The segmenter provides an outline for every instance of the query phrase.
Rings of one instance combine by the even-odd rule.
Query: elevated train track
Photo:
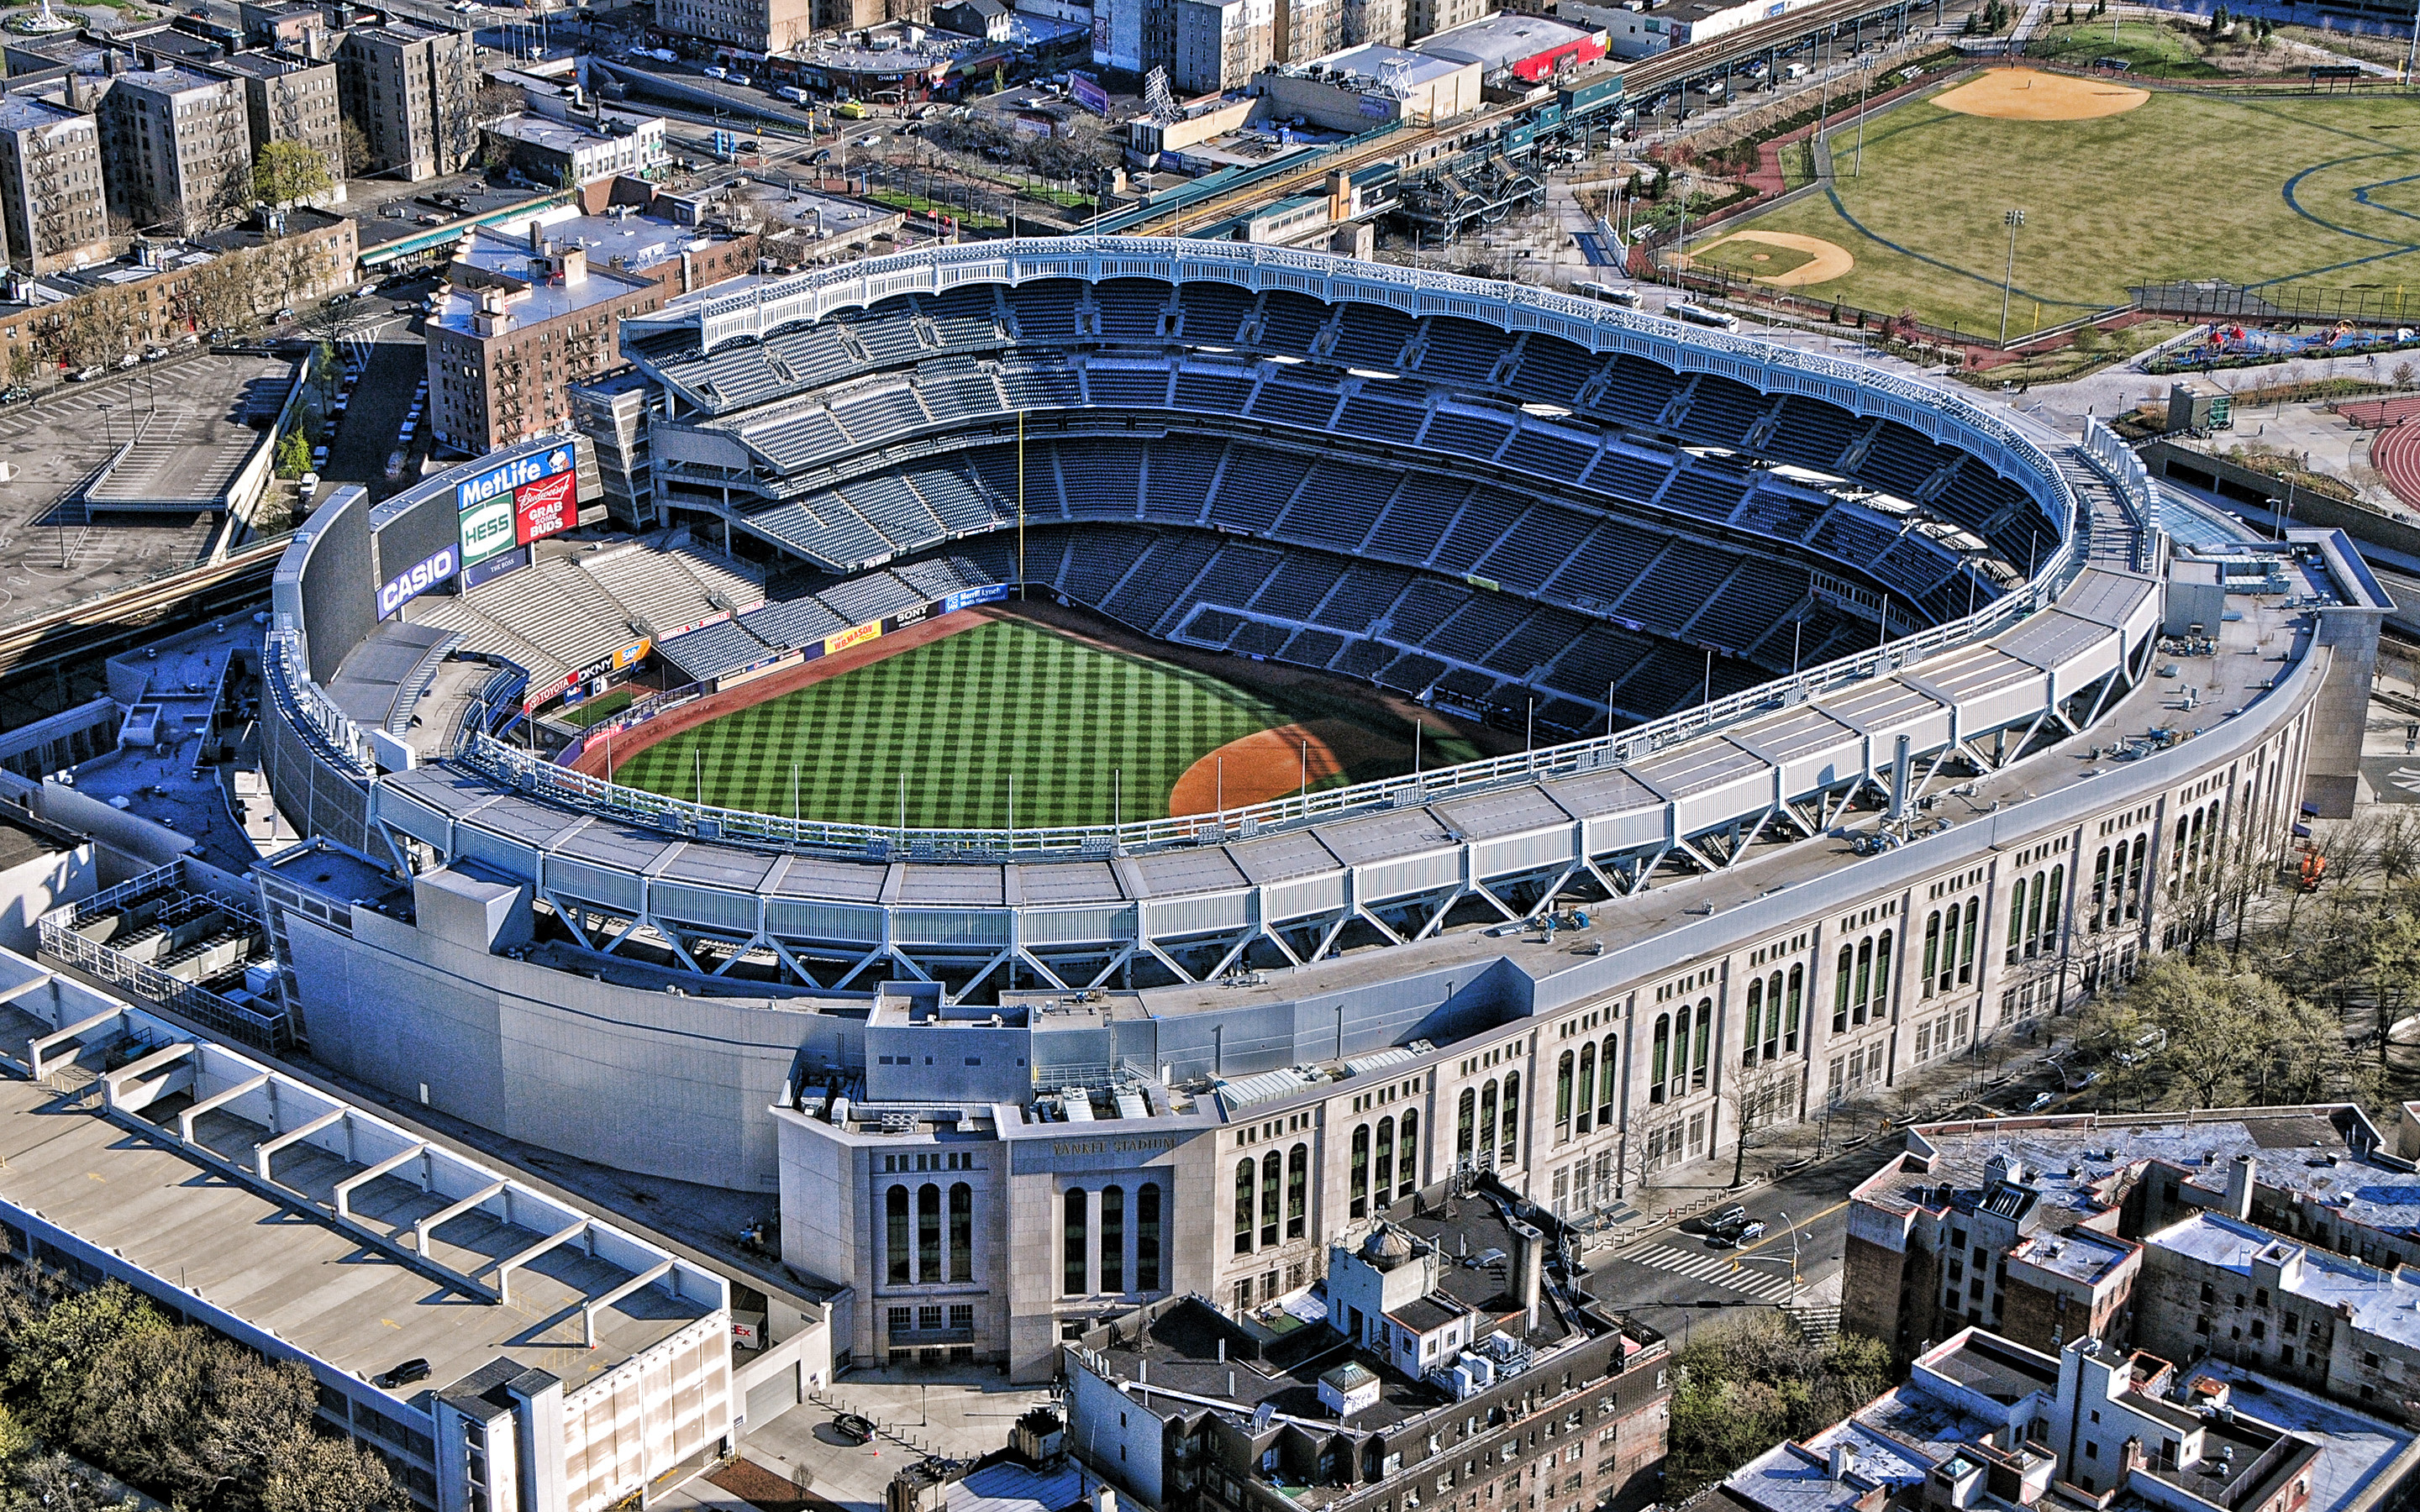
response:
[[[272,571],[286,545],[282,538],[209,563],[169,575],[0,629],[0,679],[12,679],[108,656],[176,628],[262,606],[266,601]]]
[[[1334,171],[1352,172],[1382,162],[1404,163],[1442,143],[1450,151],[1477,147],[1529,124],[1544,132],[1570,129],[1557,101],[1528,101],[1497,107],[1466,119],[1393,132],[1210,199],[1171,208],[1166,215],[1148,218],[1119,229],[1133,235],[1187,235],[1261,205],[1316,188]],[[1622,84],[1617,98],[1643,99],[1729,70],[1794,44],[1807,37],[1872,17],[1899,15],[1922,8],[1921,0],[1825,0],[1714,39],[1659,54],[1576,83],[1573,87],[1585,90],[1590,83],[1618,76]]]

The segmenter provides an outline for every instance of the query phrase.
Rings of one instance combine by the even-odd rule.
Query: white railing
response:
[[[323,748],[320,753],[356,780],[366,780],[374,768],[367,738],[357,723],[342,712],[312,678],[301,659],[300,638],[293,630],[280,627],[269,630],[264,642],[264,678],[272,699],[289,713],[288,723],[308,735],[316,735]]]

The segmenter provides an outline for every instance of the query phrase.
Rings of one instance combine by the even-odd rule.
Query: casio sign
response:
[[[380,619],[391,618],[405,603],[451,578],[458,570],[459,560],[456,547],[447,546],[385,583],[379,591],[378,610]]]

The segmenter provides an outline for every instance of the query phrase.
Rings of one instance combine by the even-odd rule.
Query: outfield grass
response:
[[[556,712],[555,717],[571,726],[585,729],[624,709],[635,701],[636,693],[631,687],[624,687],[611,691],[600,697],[564,706]]]
[[[1996,335],[2007,244],[2003,212],[2022,207],[2028,217],[2017,241],[2011,333],[2057,323],[2090,309],[2126,303],[2130,284],[2207,278],[2297,289],[2412,289],[2412,312],[2420,316],[2420,220],[2397,211],[2420,208],[2420,134],[2409,97],[2284,96],[2242,99],[2158,91],[2134,111],[2086,121],[2025,122],[1957,115],[1920,98],[1866,123],[1862,173],[1854,178],[1854,128],[1830,134],[1839,176],[1836,187],[1725,228],[1798,232],[1837,241],[1857,259],[1853,272],[1801,292],[1891,315],[1906,309],[1935,325]]]
[[[665,795],[723,806],[789,815],[794,764],[799,816],[888,826],[899,823],[903,777],[908,825],[984,828],[1007,823],[1009,778],[1015,778],[1016,825],[1026,827],[1109,823],[1119,772],[1125,821],[1165,817],[1175,782],[1197,759],[1233,740],[1300,719],[1345,717],[1369,726],[1373,711],[1312,688],[1247,689],[1187,668],[1099,648],[1024,623],[994,621],[737,712],[665,741],[616,765],[615,780]],[[1475,748],[1430,729],[1424,763],[1434,765],[1476,759]],[[1387,775],[1382,771],[1350,770],[1325,785]]]
[[[2079,20],[2075,25],[2056,24],[2045,28],[2026,43],[2025,57],[2083,69],[2104,57],[2125,60],[2133,74],[2156,79],[2207,79],[2226,76],[2226,70],[2205,60],[2204,39],[2187,35],[2159,21],[2122,21],[2114,27],[2105,20],[2094,23]]]

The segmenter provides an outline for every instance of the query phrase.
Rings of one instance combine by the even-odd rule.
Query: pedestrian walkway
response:
[[[1729,1251],[1685,1251],[1658,1243],[1620,1257],[1625,1262],[1676,1273],[1763,1301],[1779,1302],[1789,1297],[1792,1288],[1786,1266],[1772,1263],[1776,1257],[1755,1257],[1761,1263],[1739,1263],[1741,1257]]]

